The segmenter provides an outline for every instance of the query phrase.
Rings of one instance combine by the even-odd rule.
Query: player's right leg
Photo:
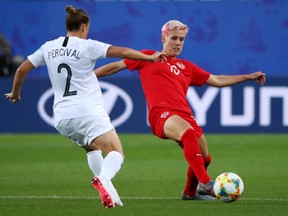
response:
[[[98,191],[101,197],[102,202],[106,208],[112,208],[116,206],[124,206],[118,194],[111,181],[118,172],[119,171],[124,160],[123,152],[121,143],[119,137],[114,129],[105,133],[94,139],[90,146],[91,148],[95,148],[101,149],[106,156],[103,160],[100,174],[92,179],[92,184]]]

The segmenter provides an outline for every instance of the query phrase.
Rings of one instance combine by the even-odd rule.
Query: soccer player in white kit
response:
[[[44,43],[39,49],[29,56],[27,60],[17,69],[14,80],[12,92],[4,95],[13,103],[20,101],[20,96],[22,87],[26,74],[36,68],[46,64],[54,93],[54,100],[53,109],[56,129],[63,135],[69,138],[75,143],[86,150],[88,163],[89,166],[94,175],[92,182],[93,186],[97,189],[101,197],[101,201],[106,208],[113,208],[116,206],[123,206],[118,194],[111,181],[112,179],[120,169],[124,159],[124,154],[120,140],[116,132],[104,107],[101,89],[93,70],[98,59],[109,57],[115,57],[153,61],[165,60],[163,54],[158,52],[153,55],[146,55],[129,48],[115,46],[94,40],[87,39],[90,25],[89,15],[81,9],[76,9],[70,5],[65,8],[67,13],[66,20],[67,35]],[[102,152],[105,156],[103,159]]]

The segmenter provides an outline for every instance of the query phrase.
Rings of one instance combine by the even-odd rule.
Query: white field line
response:
[[[58,195],[50,196],[2,196],[4,195],[0,196],[0,199],[99,199],[99,197],[87,196],[56,196]],[[121,197],[121,199],[126,200],[180,200],[180,197]],[[248,201],[254,200],[255,201],[288,201],[288,197],[287,199],[281,198],[240,198],[241,200]]]

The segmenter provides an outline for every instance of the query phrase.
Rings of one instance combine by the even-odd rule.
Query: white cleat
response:
[[[119,206],[123,206],[123,204],[117,192],[117,191],[111,181],[110,182],[109,181],[110,185],[111,190],[112,188],[113,198],[116,198],[114,199],[115,205]]]

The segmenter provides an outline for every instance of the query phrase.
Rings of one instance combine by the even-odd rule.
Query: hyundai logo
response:
[[[107,82],[99,81],[99,84],[103,93],[103,97],[105,108],[111,119],[112,124],[116,127],[124,123],[131,116],[133,109],[133,103],[131,97],[122,89],[114,85]],[[46,111],[45,107],[48,101],[52,99],[53,95],[53,90],[54,89],[50,88],[43,93],[40,98],[37,105],[38,112],[41,118],[49,125],[54,127],[54,118],[53,114],[50,114]],[[124,104],[124,108],[119,109],[117,113],[116,117],[111,118],[110,114],[117,105],[117,104],[120,99],[123,104]]]

